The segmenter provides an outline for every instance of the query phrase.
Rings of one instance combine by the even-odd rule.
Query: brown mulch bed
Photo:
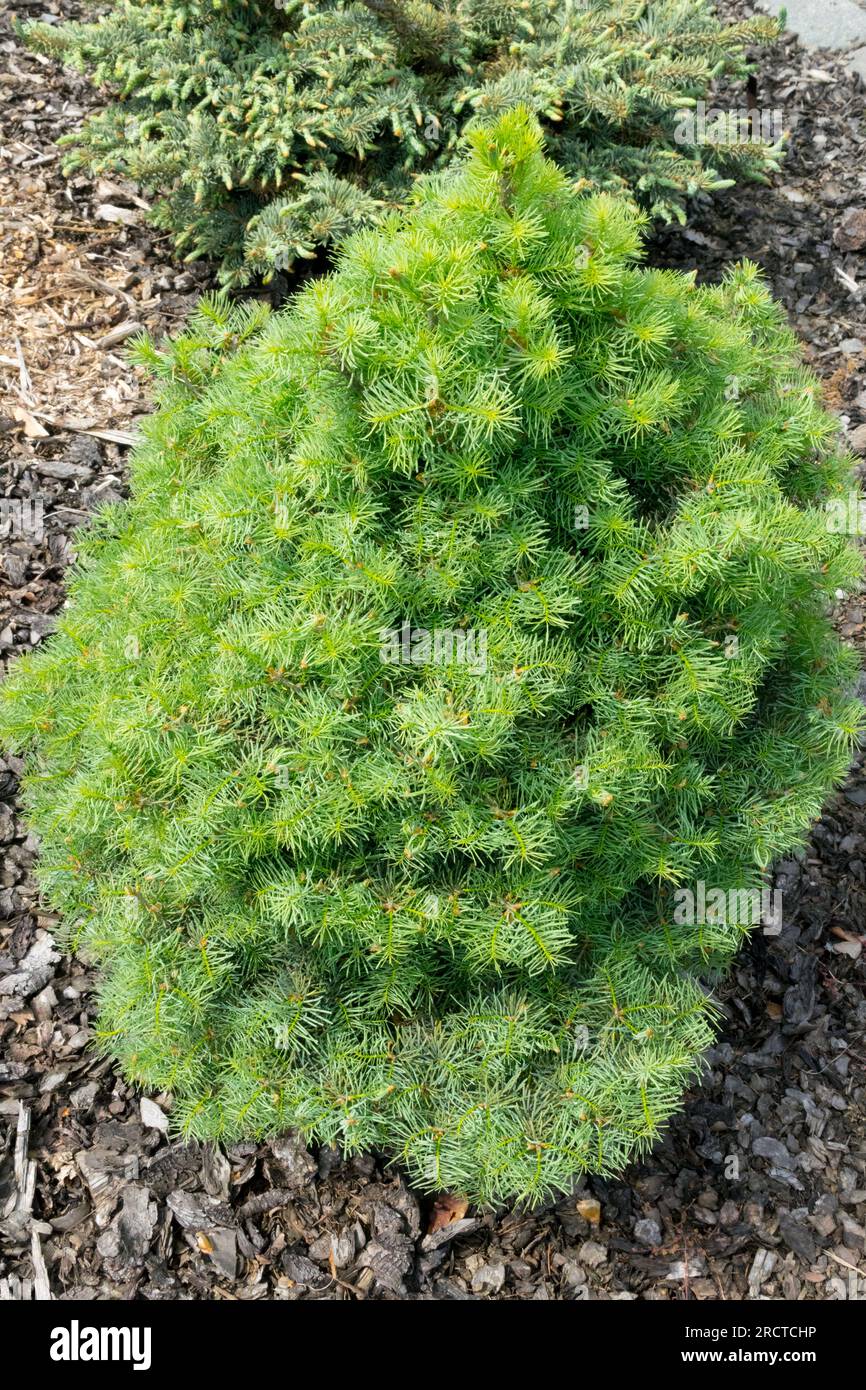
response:
[[[866,917],[866,782],[861,759],[814,829],[808,849],[777,867],[785,906],[782,935],[755,934],[721,993],[726,1019],[705,1074],[652,1156],[614,1181],[592,1180],[542,1210],[478,1214],[458,1203],[418,1196],[376,1156],[344,1160],[333,1149],[311,1154],[293,1138],[219,1151],[169,1140],[162,1108],[135,1095],[89,1047],[93,978],[82,963],[57,952],[31,876],[37,848],[15,810],[18,762],[7,756],[0,771],[0,1296],[106,1299],[844,1299],[864,1297],[866,1190],[866,1005],[863,946]],[[107,180],[62,179],[53,143],[95,100],[86,83],[22,49],[4,19],[0,28],[2,126],[0,278],[2,496],[43,501],[44,537],[5,540],[0,578],[0,652],[5,658],[40,641],[63,601],[62,573],[74,550],[74,530],[101,502],[120,495],[127,439],[147,405],[139,381],[117,352],[137,324],[159,335],[181,322],[209,277],[206,267],[177,268],[168,242],[151,232],[135,188]],[[866,318],[862,256],[844,232],[866,200],[862,91],[829,55],[817,59],[786,39],[761,61],[758,104],[782,109],[793,130],[792,152],[773,190],[741,187],[700,202],[687,229],[666,228],[654,238],[653,258],[715,278],[730,260],[746,255],[763,265],[857,446],[866,432]],[[863,597],[840,599],[839,627],[863,647]],[[69,0],[54,0],[55,13],[76,12]]]

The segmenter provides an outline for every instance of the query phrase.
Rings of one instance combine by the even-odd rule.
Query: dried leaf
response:
[[[576,1205],[577,1213],[592,1225],[598,1226],[601,1221],[601,1207],[599,1202],[595,1199],[588,1198],[578,1201]]]
[[[864,937],[839,926],[833,926],[831,929],[831,934],[844,941],[863,945]]]
[[[453,1222],[461,1220],[466,1214],[469,1204],[467,1199],[459,1195],[443,1194],[435,1200],[428,1228],[429,1235],[448,1226]]]

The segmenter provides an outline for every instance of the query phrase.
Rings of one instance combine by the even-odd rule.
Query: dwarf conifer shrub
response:
[[[689,275],[639,268],[641,214],[612,195],[579,195],[541,152],[540,129],[520,110],[474,136],[466,165],[420,184],[412,211],[350,238],[332,275],[312,282],[283,313],[207,300],[185,333],[165,348],[137,347],[159,383],[159,405],[134,456],[131,501],[102,511],[87,537],[58,632],[11,672],[0,702],[4,739],[31,752],[25,792],[42,847],[42,881],[74,944],[102,962],[100,1041],[136,1083],[173,1094],[175,1124],[202,1139],[273,1134],[290,1125],[351,1151],[375,1147],[400,1157],[419,1183],[491,1200],[564,1188],[578,1170],[612,1172],[653,1142],[713,1032],[706,979],[730,957],[746,931],[740,918],[679,921],[673,892],[699,880],[726,890],[758,887],[764,867],[797,842],[846,768],[862,709],[848,692],[856,661],[827,622],[828,595],[857,575],[856,553],[828,525],[823,503],[846,493],[849,466],[777,308],[750,264],[701,289]]]
[[[328,0],[306,5],[293,0],[117,0],[97,23],[28,26],[31,43],[91,73],[116,99],[65,141],[73,147],[67,166],[124,172],[157,196],[155,221],[172,232],[186,258],[220,257],[227,282],[287,269],[405,200],[416,174],[451,161],[461,130],[476,113],[493,117],[523,102],[551,123],[552,152],[572,175],[604,189],[628,187],[660,218],[681,217],[689,194],[726,185],[725,175],[761,177],[777,166],[778,148],[727,126],[722,144],[698,145],[699,133],[678,126],[676,111],[703,97],[714,74],[746,72],[744,47],[776,35],[779,22],[763,16],[723,27],[703,0],[460,0],[451,6],[418,0]]]

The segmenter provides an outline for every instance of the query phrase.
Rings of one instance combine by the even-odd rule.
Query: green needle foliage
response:
[[[744,46],[774,37],[779,21],[764,16],[722,27],[705,0],[459,0],[452,5],[416,0],[284,0],[117,0],[99,23],[26,26],[31,44],[89,72],[117,95],[114,102],[65,139],[73,151],[66,167],[123,172],[159,197],[154,216],[187,258],[220,258],[226,284],[288,268],[405,201],[417,174],[451,161],[463,127],[478,113],[492,118],[523,102],[552,125],[551,152],[571,175],[598,189],[630,189],[659,218],[683,217],[686,199],[697,191],[725,187],[733,175],[763,179],[777,164],[779,149],[746,131],[726,131],[725,144],[682,143],[676,112],[703,98],[714,75],[747,73]]]
[[[720,286],[697,288],[691,275],[639,268],[641,213],[613,195],[581,195],[543,154],[540,127],[519,109],[473,135],[463,165],[419,183],[413,208],[349,239],[333,275],[311,282],[285,312],[207,300],[185,333],[162,350],[143,340],[136,351],[159,381],[159,406],[133,459],[131,502],[102,511],[87,538],[57,634],[11,672],[0,699],[0,730],[10,744],[31,749],[25,796],[43,845],[41,878],[74,943],[103,964],[101,1043],[142,1087],[173,1092],[175,1124],[201,1139],[272,1134],[294,1124],[321,1141],[396,1154],[423,1187],[460,1189],[485,1202],[564,1189],[579,1170],[612,1172],[653,1143],[713,1033],[706,981],[743,940],[742,921],[678,924],[672,898],[679,884],[753,888],[770,862],[797,842],[846,768],[863,709],[849,692],[857,661],[830,629],[828,600],[859,573],[856,552],[826,524],[825,501],[848,495],[849,461],[754,265],[739,265]]]

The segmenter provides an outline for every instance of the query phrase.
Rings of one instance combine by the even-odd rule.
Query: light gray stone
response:
[[[142,1123],[149,1128],[154,1128],[167,1134],[169,1124],[168,1117],[158,1105],[147,1097],[141,1097],[140,1102],[140,1112]]]
[[[482,1294],[495,1294],[501,1291],[505,1281],[506,1271],[504,1264],[498,1263],[494,1264],[484,1264],[475,1272],[472,1278],[472,1288],[474,1292]]]
[[[597,1242],[589,1240],[582,1244],[578,1252],[578,1258],[584,1264],[594,1268],[599,1266],[607,1261],[608,1253],[604,1246]]]
[[[649,1247],[656,1247],[661,1245],[663,1237],[659,1221],[651,1218],[637,1220],[634,1227],[634,1236],[640,1243]]]
[[[783,9],[787,12],[786,27],[795,33],[807,47],[836,50],[847,50],[866,44],[866,12],[852,0],[800,0],[758,0],[759,7],[766,12],[778,16]]]
[[[846,61],[846,66],[851,73],[857,75],[866,83],[866,46],[862,46],[850,53]]]

